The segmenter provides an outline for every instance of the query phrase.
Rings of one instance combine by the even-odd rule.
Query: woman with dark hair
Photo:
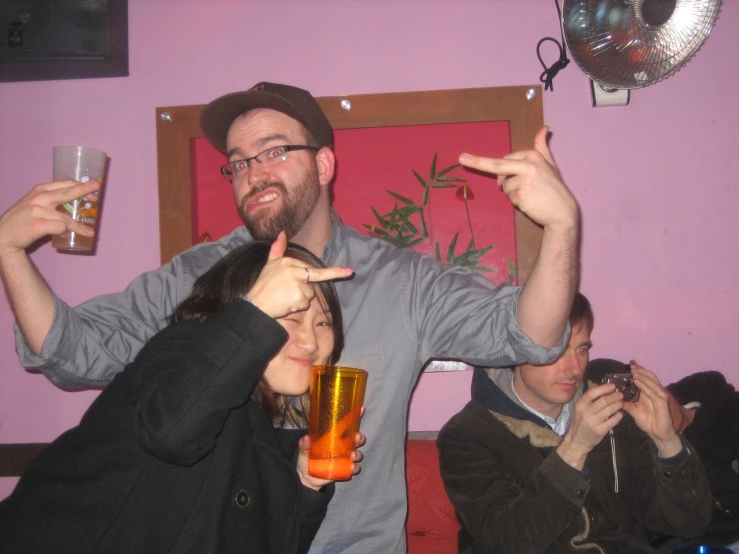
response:
[[[136,358],[96,399],[77,426],[62,435],[28,467],[13,493],[0,504],[0,552],[7,553],[154,553],[307,552],[333,494],[333,483],[308,476],[307,470],[308,439],[305,433],[310,366],[337,362],[343,347],[343,328],[338,299],[331,280],[351,275],[349,268],[327,268],[307,250],[288,244],[282,233],[273,245],[258,240],[230,253],[197,280],[190,296],[178,306],[167,327],[149,340]],[[359,472],[360,451],[353,452],[353,473]],[[357,447],[364,443],[364,436],[356,435]]]

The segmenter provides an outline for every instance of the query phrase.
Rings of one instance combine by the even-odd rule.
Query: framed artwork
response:
[[[127,0],[88,0],[81,2],[74,0],[6,0],[0,3],[0,82],[86,78],[128,76],[128,21]]]
[[[402,247],[410,247],[450,264],[464,265],[481,272],[495,283],[525,283],[536,258],[541,240],[541,229],[519,211],[515,210],[491,177],[456,165],[458,154],[464,151],[494,157],[532,147],[534,134],[544,124],[540,86],[524,86],[378,94],[317,98],[334,129],[337,169],[332,191],[332,205],[344,223]],[[199,241],[216,240],[242,224],[233,202],[231,185],[218,172],[226,158],[203,138],[198,122],[203,105],[157,108],[157,123],[161,256],[162,264]],[[460,362],[434,360],[424,371],[452,371],[470,367]]]

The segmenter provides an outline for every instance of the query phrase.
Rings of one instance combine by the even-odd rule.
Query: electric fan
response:
[[[598,88],[607,93],[623,91],[628,101],[628,89],[640,88],[659,82],[678,70],[694,55],[709,35],[718,16],[722,0],[564,0],[562,12],[563,35],[571,56],[584,73],[595,82],[594,96]]]

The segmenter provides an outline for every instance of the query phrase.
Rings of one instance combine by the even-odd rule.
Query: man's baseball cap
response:
[[[320,146],[333,147],[333,133],[331,125],[315,99],[307,90],[287,85],[265,82],[260,82],[247,91],[232,93],[222,96],[211,102],[203,109],[200,118],[200,125],[205,137],[220,151],[226,154],[226,143],[227,133],[232,123],[239,115],[256,108],[266,108],[275,110],[285,114],[299,122],[312,132]]]

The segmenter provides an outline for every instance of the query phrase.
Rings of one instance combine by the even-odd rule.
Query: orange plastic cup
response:
[[[365,370],[338,366],[314,366],[311,371],[310,390],[309,432],[310,442],[308,472],[312,476],[328,480],[347,480],[351,478],[352,462],[350,456],[355,448],[355,436],[359,429],[361,407],[363,406],[367,375]]]

